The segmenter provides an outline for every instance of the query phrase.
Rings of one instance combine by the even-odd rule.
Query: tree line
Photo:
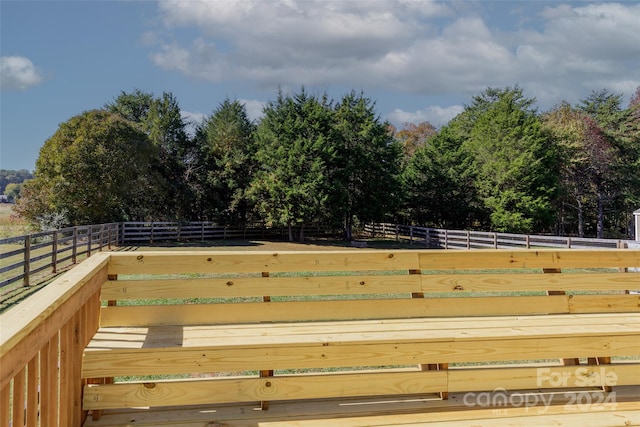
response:
[[[473,97],[462,113],[438,130],[426,122],[396,128],[381,120],[371,99],[353,91],[334,101],[325,94],[311,94],[304,88],[290,95],[281,92],[264,106],[262,119],[251,121],[241,101],[226,99],[189,134],[177,100],[170,92],[157,97],[144,91],[123,92],[100,109],[84,112],[61,124],[53,136],[44,143],[36,163],[35,178],[24,183],[16,209],[24,217],[36,224],[75,225],[122,221],[174,221],[209,220],[238,227],[249,223],[288,227],[290,239],[304,240],[305,227],[320,226],[343,230],[345,238],[351,239],[356,226],[369,221],[392,221],[437,227],[604,237],[620,237],[630,233],[631,213],[640,206],[640,87],[627,107],[622,105],[623,95],[604,90],[594,92],[574,106],[564,102],[545,112],[537,111],[534,99],[525,97],[522,88],[489,88]]]
[[[33,176],[27,169],[14,170],[0,169],[0,194],[6,196],[6,199],[10,202],[14,202],[19,196],[23,182],[33,178]]]

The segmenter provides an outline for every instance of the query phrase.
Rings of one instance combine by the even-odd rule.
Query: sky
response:
[[[259,119],[265,103],[276,98],[279,90],[292,95],[302,88],[317,96],[325,93],[335,100],[354,90],[373,100],[379,117],[396,125],[428,121],[438,127],[444,125],[485,89],[520,86],[542,112],[564,100],[575,105],[595,90],[607,89],[623,95],[623,108],[640,83],[640,1],[547,1],[307,0],[258,0],[62,1],[0,0],[0,169],[34,169],[41,145],[69,118],[113,101],[120,93],[139,89],[157,96],[170,91],[179,102],[184,118],[193,126],[212,113],[227,98],[243,102],[250,118]]]

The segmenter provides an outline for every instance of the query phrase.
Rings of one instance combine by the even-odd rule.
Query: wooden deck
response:
[[[437,426],[443,427],[452,426],[492,427],[515,426],[564,426],[587,427],[614,426],[640,426],[640,386],[619,386],[610,394],[597,389],[559,390],[548,393],[533,391],[509,392],[497,390],[493,393],[451,393],[448,400],[442,400],[436,395],[397,397],[386,399],[351,399],[272,402],[268,410],[259,410],[259,404],[249,405],[198,406],[150,410],[146,409],[106,410],[99,421],[86,420],[85,427],[145,426],[224,427],[308,427]],[[506,397],[507,405],[501,405],[500,397]]]

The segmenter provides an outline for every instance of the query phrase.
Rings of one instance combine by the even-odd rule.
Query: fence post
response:
[[[449,249],[449,245],[448,230],[446,229],[443,231],[445,232],[444,236],[445,244],[445,249]]]
[[[77,249],[78,239],[77,230],[77,226],[74,226],[73,229],[72,250],[72,263],[75,264],[77,263]]]
[[[525,243],[526,249],[530,249],[530,235],[526,235],[525,238]]]
[[[25,244],[24,259],[24,276],[23,280],[24,286],[30,286],[30,256],[31,236],[29,235],[25,236],[25,241],[24,246]]]
[[[571,249],[572,245],[572,241],[571,237],[568,237],[567,240],[567,248]]]
[[[54,230],[53,232],[52,249],[52,273],[56,274],[57,270],[57,265],[58,243],[58,230]]]
[[[470,231],[468,230],[466,230],[467,249],[471,249],[470,236]]]
[[[413,226],[410,226],[410,245],[414,244],[413,243]]]
[[[87,229],[87,257],[90,257],[91,255],[92,244],[93,232],[92,226],[88,226]]]

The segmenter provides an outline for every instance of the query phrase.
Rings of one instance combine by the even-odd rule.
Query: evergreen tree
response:
[[[341,218],[347,239],[352,240],[354,222],[381,221],[391,216],[397,211],[402,197],[400,179],[402,153],[400,144],[392,138],[389,125],[380,121],[374,112],[374,103],[362,94],[357,95],[352,92],[342,98],[335,108],[335,123],[333,141],[335,145],[335,155],[330,165],[331,183],[332,183],[330,204],[336,217]]]
[[[243,225],[248,219],[249,210],[246,193],[255,170],[255,145],[253,140],[256,126],[248,118],[244,104],[226,98],[209,118],[198,127],[195,140],[198,147],[197,174],[199,183],[197,191],[200,209],[200,217],[221,220],[224,224]]]
[[[286,96],[280,93],[275,101],[270,101],[264,111],[264,117],[258,127],[256,159],[259,164],[248,193],[259,215],[271,226],[287,226],[290,240],[294,239],[293,230],[298,228],[300,241],[304,241],[304,227],[315,222],[321,221],[329,210],[327,205],[328,195],[328,179],[327,162],[333,154],[329,139],[332,132],[332,117],[330,105],[325,96],[319,99],[308,94],[303,88],[300,93],[293,96]]]
[[[467,109],[473,119],[470,137],[462,146],[473,160],[470,166],[475,174],[475,186],[484,207],[489,210],[492,230],[504,232],[530,232],[547,230],[552,223],[553,218],[551,202],[555,196],[557,185],[557,157],[553,146],[543,130],[537,113],[533,107],[535,100],[525,98],[521,89],[517,87],[502,90],[489,88],[479,96],[475,97],[473,105]]]

